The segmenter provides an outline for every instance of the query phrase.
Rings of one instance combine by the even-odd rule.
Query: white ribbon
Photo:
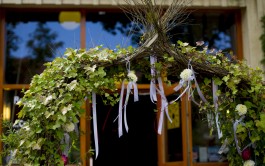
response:
[[[97,125],[97,121],[96,106],[96,95],[93,91],[92,93],[92,100],[93,116],[93,123],[94,137],[95,145],[96,159],[97,157],[99,152],[98,139],[98,134]]]
[[[242,153],[239,146],[238,145],[238,141],[236,133],[237,127],[240,122],[241,124],[241,122],[245,117],[246,116],[242,116],[240,119],[235,121],[233,125],[234,135],[234,139],[236,144],[236,148],[239,155],[243,154]]]
[[[123,105],[124,88],[125,88],[124,82],[123,80],[122,85],[120,97],[119,106],[118,124],[118,133],[120,138],[123,134],[122,119],[122,110],[124,107],[124,123],[126,131],[128,132],[129,128],[127,122],[127,106],[130,94],[132,87],[134,90],[134,102],[139,101],[138,92],[138,90],[136,82],[130,80],[127,86],[127,91],[124,106]],[[129,74],[131,72],[130,69],[130,61],[128,60],[126,64],[126,66]]]
[[[189,61],[189,66],[192,71],[195,83],[196,89],[199,95],[203,102],[207,103],[207,101],[201,91],[197,81],[196,78],[195,73],[191,64],[190,63]]]
[[[118,122],[118,132],[120,138],[123,134],[122,123],[122,113],[123,103],[124,89],[124,82],[123,80],[122,84],[119,103],[119,107]]]
[[[241,150],[238,144],[238,141],[236,133],[237,127],[239,123],[240,123],[245,126],[244,122],[243,124],[242,121],[245,117],[246,116],[241,116],[241,118],[240,119],[235,121],[233,125],[234,134],[234,138],[236,145],[237,151],[239,155],[242,155],[242,152],[247,148],[253,144],[252,142],[250,143]],[[250,138],[250,131],[248,134]]]
[[[226,138],[220,149],[219,148],[218,154],[227,153],[229,151],[228,144],[228,139]]]
[[[63,142],[67,145],[66,146],[62,154],[63,154],[68,157],[70,146],[70,137],[68,133],[64,133],[64,138],[62,142]]]
[[[178,96],[178,98],[170,102],[171,103],[172,103],[180,99],[185,93],[186,92],[188,92],[188,98],[190,98],[191,97],[193,102],[197,104],[197,102],[193,99],[192,94],[193,94],[191,82],[192,81],[194,80],[196,89],[199,95],[203,102],[207,103],[207,101],[203,95],[197,82],[196,78],[195,73],[191,64],[189,63],[192,61],[189,61],[188,67],[192,72],[191,76],[186,80],[181,79],[179,82],[179,83],[174,89],[176,92],[180,90],[185,84],[186,86],[186,87],[182,93]]]
[[[220,124],[219,120],[218,105],[218,97],[217,95],[218,85],[215,84],[214,80],[212,80],[212,85],[213,97],[213,101],[215,109],[215,118],[217,130],[219,140],[222,136],[222,132],[219,125]]]
[[[153,103],[155,103],[157,100],[156,91],[156,87],[155,83],[156,85],[155,76],[155,68],[154,66],[157,61],[157,58],[153,56],[150,56],[151,73],[152,79],[151,77],[150,86],[150,98]]]
[[[159,89],[159,91],[157,88],[157,90],[159,93],[161,97],[161,106],[160,117],[158,127],[158,134],[161,134],[162,133],[162,129],[164,117],[164,111],[166,114],[168,119],[172,124],[172,121],[168,113],[168,102],[165,96],[163,87],[163,83],[161,77],[158,77]]]
[[[127,91],[124,107],[124,122],[126,131],[128,132],[129,128],[127,123],[127,119],[126,112],[127,112],[126,110],[130,94],[131,89],[133,88],[134,90],[134,102],[139,101],[138,92],[137,84],[135,82],[131,81],[130,81],[127,86]]]

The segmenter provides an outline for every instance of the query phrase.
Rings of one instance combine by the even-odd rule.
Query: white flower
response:
[[[34,150],[40,150],[41,148],[39,144],[37,143],[36,142],[32,148]]]
[[[61,111],[64,116],[68,111],[70,111],[72,107],[72,104],[70,104],[66,107],[63,107]]]
[[[255,166],[255,162],[251,160],[248,160],[244,162],[243,166]]]
[[[240,116],[245,115],[247,112],[247,107],[246,106],[242,104],[238,104],[235,109],[238,113]]]
[[[64,125],[64,129],[66,132],[70,132],[74,131],[75,127],[75,125],[74,124],[70,122],[71,123],[67,123]]]
[[[135,82],[137,82],[138,79],[137,76],[136,76],[134,71],[130,71],[127,76],[128,76],[129,80]]]
[[[187,81],[191,78],[192,74],[192,70],[190,69],[185,69],[181,72],[180,76],[182,80]]]

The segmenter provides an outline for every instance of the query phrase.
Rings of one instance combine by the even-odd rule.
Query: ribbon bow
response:
[[[151,72],[152,78],[150,82],[150,98],[153,103],[156,101],[157,101],[156,92],[156,91],[160,94],[161,98],[161,105],[160,116],[158,126],[158,134],[160,134],[162,133],[162,129],[164,117],[164,111],[166,114],[168,119],[172,124],[172,121],[168,113],[168,102],[164,92],[163,84],[162,79],[163,78],[159,77],[157,79],[159,87],[159,89],[156,87],[155,82],[156,84],[155,75],[156,71],[155,70],[154,65],[157,61],[156,57],[154,56],[150,56]]]
[[[118,132],[120,138],[123,134],[122,121],[123,121],[122,112],[123,107],[124,109],[124,122],[126,131],[128,132],[129,128],[127,122],[126,110],[129,98],[130,93],[133,88],[134,90],[134,102],[139,101],[138,92],[137,83],[136,85],[137,78],[135,74],[130,70],[130,61],[128,60],[126,64],[127,69],[128,73],[128,75],[129,77],[131,73],[133,78],[129,78],[129,82],[127,86],[127,90],[126,95],[124,106],[123,105],[123,101],[125,85],[124,85],[125,80],[123,80],[121,89],[119,105],[118,125]]]
[[[195,82],[195,86],[200,97],[206,104],[207,102],[207,101],[203,95],[201,91],[197,81],[196,78],[195,73],[191,64],[191,61],[189,61],[188,65],[188,69],[183,70],[182,74],[181,72],[181,77],[183,74],[183,78],[179,81],[179,83],[174,89],[176,92],[180,90],[182,87],[186,86],[186,87],[182,93],[176,99],[170,102],[172,103],[176,101],[182,97],[185,93],[186,92],[188,92],[188,96],[189,98],[191,97],[193,102],[197,104],[198,106],[198,103],[193,99],[192,95],[193,91],[192,90],[192,86],[191,81],[193,81]],[[186,72],[188,73],[185,73]]]

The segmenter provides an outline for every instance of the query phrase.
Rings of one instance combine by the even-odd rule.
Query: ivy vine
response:
[[[17,103],[21,108],[18,117],[27,121],[19,131],[8,130],[7,134],[3,134],[1,138],[5,146],[4,154],[12,154],[11,158],[24,165],[63,165],[62,154],[66,147],[65,143],[61,141],[67,132],[71,138],[73,147],[78,137],[74,131],[74,125],[79,122],[80,117],[84,111],[81,106],[87,99],[91,100],[93,92],[106,98],[105,103],[113,105],[119,101],[116,84],[126,79],[130,80],[127,75],[126,64],[130,60],[130,69],[140,71],[149,81],[152,77],[159,77],[164,70],[169,76],[174,75],[175,81],[179,81],[181,71],[185,70],[188,64],[192,65],[194,71],[200,87],[208,102],[199,101],[200,114],[212,114],[212,128],[216,129],[217,122],[223,135],[221,139],[224,149],[223,154],[227,156],[230,165],[242,165],[249,166],[265,164],[265,153],[264,149],[265,141],[265,85],[262,77],[263,73],[261,69],[252,69],[245,62],[227,58],[221,51],[209,50],[203,43],[195,47],[180,41],[175,45],[171,44],[166,34],[173,26],[172,20],[178,14],[182,12],[182,6],[175,0],[165,13],[162,9],[158,10],[156,5],[151,0],[143,0],[144,5],[134,8],[139,4],[136,0],[132,0],[133,12],[138,14],[134,17],[145,27],[146,33],[142,36],[141,46],[135,49],[131,47],[112,50],[99,46],[88,50],[82,49],[67,49],[63,58],[57,58],[53,61],[45,64],[46,68],[42,74],[34,76],[30,84],[30,88],[24,92],[24,97]],[[150,64],[150,55],[156,57],[157,61],[152,67]],[[218,89],[214,94],[212,86],[213,80]],[[155,68],[156,76],[150,74],[151,67]],[[217,103],[213,102],[214,95],[218,97]],[[194,92],[191,97],[199,96]],[[219,115],[219,120],[214,119]],[[170,80],[165,81],[170,84]],[[188,74],[185,78],[189,79]]]

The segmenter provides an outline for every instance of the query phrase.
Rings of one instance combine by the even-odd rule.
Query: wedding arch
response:
[[[164,93],[163,84],[171,82],[162,77],[162,73],[173,76],[179,83],[173,90],[181,91],[181,95],[185,93],[199,106],[201,114],[207,115],[209,123],[217,131],[219,138],[223,144],[219,152],[227,156],[230,165],[263,165],[265,161],[265,89],[262,70],[249,67],[246,62],[227,57],[221,50],[209,50],[203,41],[197,42],[195,46],[179,41],[175,45],[170,42],[170,38],[167,34],[173,28],[183,23],[189,13],[186,11],[188,0],[176,0],[168,7],[156,4],[153,0],[127,0],[127,6],[122,9],[139,25],[144,32],[138,47],[119,48],[113,50],[99,46],[89,49],[74,49],[68,48],[63,57],[45,64],[46,68],[40,75],[35,75],[32,80],[29,89],[24,92],[24,96],[17,104],[22,108],[18,115],[27,121],[19,131],[9,133],[1,137],[6,147],[5,152],[10,153],[12,150],[12,159],[28,165],[64,165],[61,156],[67,145],[63,140],[66,134],[70,136],[71,140],[76,140],[78,136],[74,131],[75,125],[84,111],[81,107],[86,98],[92,102],[95,143],[95,155],[98,156],[96,109],[95,95],[102,95],[106,99],[104,103],[113,105],[119,102],[118,128],[120,137],[123,133],[122,126],[127,130],[126,109],[129,95],[132,91],[134,95],[134,100],[138,100],[137,91],[137,74],[133,71],[139,71],[150,80],[150,98],[154,103],[160,96],[162,103],[159,112],[160,116],[158,130],[161,134],[164,114],[170,119],[167,113],[167,106],[180,98],[168,102]],[[123,85],[119,94],[116,88],[117,82]]]

